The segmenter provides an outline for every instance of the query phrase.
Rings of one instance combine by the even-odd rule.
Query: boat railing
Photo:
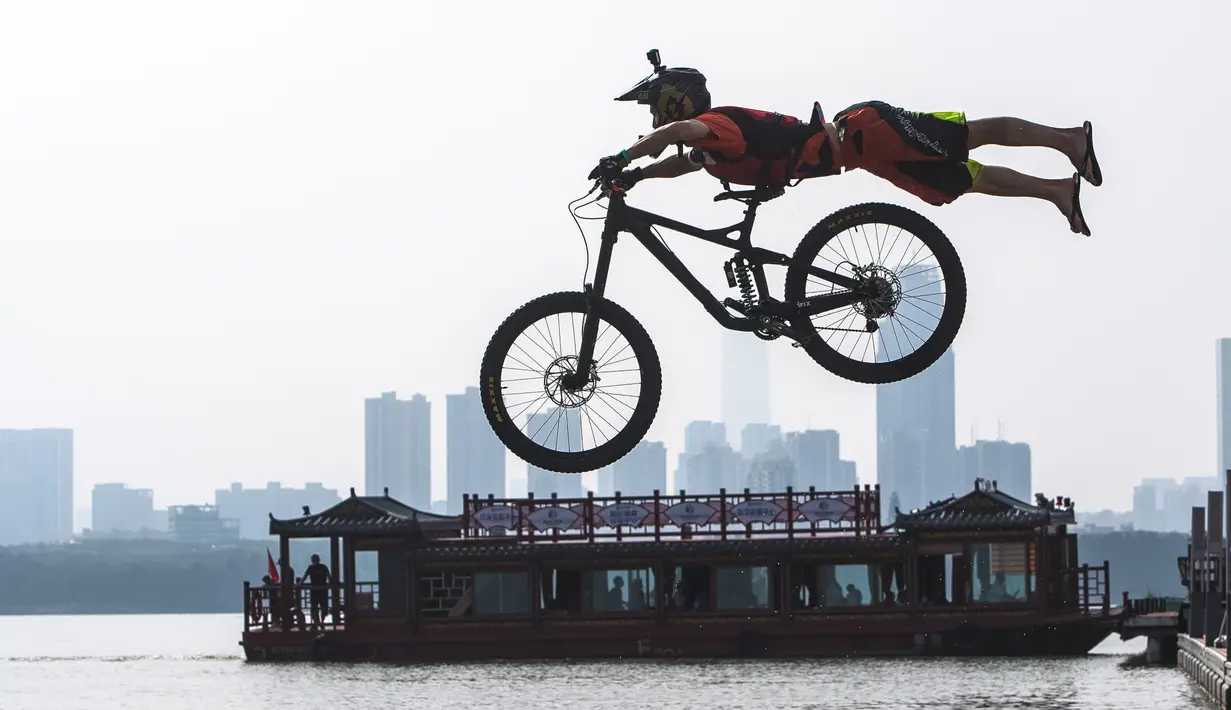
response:
[[[1178,612],[1184,598],[1177,598],[1154,596],[1148,596],[1144,598],[1130,598],[1128,591],[1124,591],[1121,607],[1125,616],[1137,616],[1162,613]]]
[[[256,629],[267,630],[309,630],[313,628],[313,611],[311,603],[313,593],[320,594],[320,590],[313,590],[312,585],[296,584],[290,586],[289,591],[280,585],[253,585],[245,580],[244,585],[244,632]],[[340,595],[344,595],[346,590],[329,587],[321,598],[325,599],[326,606],[321,615],[324,629],[339,629],[344,627],[344,598],[334,596],[335,591]],[[352,602],[357,613],[378,608],[379,599],[377,583],[357,583]]]
[[[1109,576],[1110,568],[1109,561],[1105,560],[1102,565],[1092,566],[1088,564],[1084,564],[1077,568],[1077,576],[1079,597],[1078,601],[1080,610],[1085,614],[1106,616],[1110,614],[1110,605]]]
[[[866,485],[843,491],[794,490],[790,487],[779,493],[729,492],[722,488],[718,494],[691,494],[681,489],[678,495],[663,494],[656,489],[650,496],[625,496],[618,492],[610,497],[561,498],[555,495],[545,498],[503,498],[463,495],[464,537],[511,537],[532,542],[613,539],[717,539],[767,537],[812,537],[838,534],[860,536],[882,533],[879,486]]]

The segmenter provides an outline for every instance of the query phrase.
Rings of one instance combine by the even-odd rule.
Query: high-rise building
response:
[[[410,485],[408,497],[401,499],[414,508],[425,511],[430,510],[432,497],[431,452],[431,405],[424,395],[414,394],[410,402],[410,434],[411,438],[410,457]]]
[[[68,541],[73,535],[73,431],[69,429],[0,430],[0,545]]]
[[[724,488],[729,491],[742,490],[746,481],[747,467],[745,459],[724,440],[719,444],[710,445],[696,453],[686,453],[682,455],[680,469],[677,473],[676,487],[700,495],[717,494]]]
[[[615,484],[615,465],[613,464],[602,468],[594,472],[594,477],[595,485],[593,489],[595,496],[600,497],[611,497],[618,489]],[[620,492],[624,495],[623,491]]]
[[[960,447],[957,454],[958,476],[955,485],[957,494],[972,490],[976,479],[996,481],[998,490],[1020,500],[1033,503],[1031,450],[1028,444],[996,440],[992,441],[978,440],[973,445]]]
[[[662,442],[648,441],[640,441],[629,454],[617,461],[610,467],[613,493],[618,490],[623,496],[652,496],[655,489],[664,495],[669,494],[666,477],[667,469],[666,447]]]
[[[844,491],[853,489],[856,485],[855,462],[840,459],[840,436],[836,430],[808,430],[801,432],[791,432],[786,439],[786,449],[795,466],[795,475],[791,483],[794,488],[802,490],[812,487],[819,491]]]
[[[742,427],[739,452],[746,458],[751,459],[769,450],[774,443],[781,441],[782,436],[780,426],[759,422],[751,422]]]
[[[129,532],[136,532],[155,529],[152,489],[131,489],[122,483],[96,484],[92,491],[92,519],[90,527],[92,533]]]
[[[958,492],[955,467],[955,356],[950,348],[925,371],[902,381],[877,385],[877,478],[886,501],[896,492],[902,509],[907,510],[924,505],[931,499],[943,498]],[[943,311],[941,273],[934,265],[926,264],[901,279],[902,293],[921,296],[899,307],[899,313],[920,323],[908,330],[886,319],[877,333],[877,361],[897,359],[918,349],[922,343],[920,339],[930,337]]]
[[[204,544],[222,544],[239,542],[239,521],[222,517],[217,507],[210,505],[179,505],[168,507],[168,530],[172,539],[181,542]]]
[[[313,513],[325,510],[340,502],[341,498],[337,490],[326,488],[319,482],[306,483],[302,489],[282,486],[280,482],[268,482],[264,488],[245,488],[239,483],[232,483],[228,489],[215,490],[215,506],[221,519],[235,520],[239,528],[239,537],[243,539],[267,539],[269,535],[269,515],[284,519],[301,517],[305,506]]]
[[[743,455],[746,460],[746,481],[744,486],[754,493],[776,493],[785,491],[788,486],[793,486],[797,476],[797,467],[786,444],[779,436],[768,440],[753,456]]]
[[[528,419],[526,431],[532,441],[554,450],[562,452],[581,451],[584,442],[578,434],[581,430],[580,411],[575,408],[560,409],[554,408],[531,415]],[[527,464],[527,492],[538,498],[549,498],[553,493],[562,498],[581,498],[584,494],[580,474],[562,474]]]
[[[480,389],[468,386],[462,393],[446,395],[446,438],[447,510],[455,514],[462,513],[462,498],[464,494],[503,497],[507,495],[506,478],[506,449],[494,433],[483,411]]]
[[[1179,481],[1169,478],[1144,478],[1134,490],[1133,505],[1134,528],[1146,530],[1181,532],[1191,530],[1191,508],[1206,505],[1208,491],[1224,489],[1224,477],[1190,477]]]
[[[428,510],[431,504],[430,441],[430,404],[422,394],[415,394],[410,401],[398,400],[395,392],[385,392],[378,398],[365,399],[365,495],[382,495],[387,487],[389,496],[418,509]]]
[[[770,422],[769,373],[769,349],[766,343],[750,333],[724,330],[721,389],[722,395],[722,418],[732,436],[741,435],[748,424]],[[749,447],[734,441],[730,441],[733,447],[738,445],[742,450]]]
[[[721,422],[705,421],[691,421],[685,427],[685,440],[684,451],[677,455],[677,466],[674,478],[673,490],[685,489],[689,487],[688,478],[688,461],[693,457],[711,447],[730,447],[727,440],[725,423]]]
[[[1221,479],[1225,479],[1225,472],[1231,469],[1231,338],[1223,338],[1216,341],[1216,377],[1217,423],[1216,435],[1218,443],[1217,454],[1218,469],[1214,474]]]

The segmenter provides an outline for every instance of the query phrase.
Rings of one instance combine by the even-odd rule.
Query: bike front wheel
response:
[[[511,314],[493,335],[483,357],[480,374],[485,413],[494,432],[509,450],[534,467],[561,473],[579,473],[603,468],[628,454],[646,434],[655,417],[661,398],[661,365],[655,347],[643,326],[626,310],[607,299],[592,299],[593,316],[599,319],[592,366],[584,387],[565,387],[566,380],[577,371],[583,325],[587,310],[586,295],[579,292],[560,292],[533,299]]]
[[[891,204],[869,203],[842,209],[821,221],[802,239],[788,266],[785,284],[786,301],[798,303],[810,297],[847,290],[808,272],[814,266],[854,279],[865,297],[849,306],[817,315],[793,317],[790,326],[810,338],[804,348],[825,369],[843,378],[862,383],[889,383],[912,377],[934,364],[953,343],[963,320],[967,298],[967,285],[963,267],[954,246],[935,224],[912,210]]]

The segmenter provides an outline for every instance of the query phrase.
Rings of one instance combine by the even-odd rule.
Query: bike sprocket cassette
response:
[[[858,291],[868,294],[866,298],[851,304],[854,310],[866,318],[874,320],[884,318],[893,315],[902,298],[901,285],[897,275],[892,271],[880,265],[871,265],[858,270],[857,273],[862,282]]]

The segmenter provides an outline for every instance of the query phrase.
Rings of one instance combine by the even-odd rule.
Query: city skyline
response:
[[[469,421],[468,426],[481,424],[481,439],[485,439],[499,447],[505,462],[505,491],[487,491],[499,495],[506,494],[511,495],[523,493],[529,482],[528,474],[522,472],[532,468],[503,449],[490,430],[485,420],[480,418]],[[927,382],[940,378],[947,380],[952,383],[955,378],[954,367],[954,353],[950,349],[933,367],[916,377],[906,381],[878,388],[880,398],[884,398],[886,392],[894,389],[927,387]],[[426,420],[421,416],[415,420],[419,422],[428,421],[433,438],[439,436],[445,438],[444,445],[437,449],[447,449],[448,435],[448,426],[436,426],[436,419],[449,416],[447,412],[433,414],[432,399],[416,391],[410,401],[399,400],[398,404],[411,405],[420,412],[426,414]],[[448,469],[448,458],[437,464],[437,456],[432,456],[430,501],[417,506],[429,511],[437,501],[448,500],[451,492],[447,490],[447,477],[441,475]],[[600,485],[598,476],[610,476],[610,467],[600,472],[590,472],[576,476],[578,482],[557,487],[563,495],[566,491],[580,490],[582,486],[595,491]],[[1214,378],[1217,388],[1225,387],[1223,362],[1231,350],[1227,345],[1231,342],[1231,338],[1220,338],[1215,341],[1216,360]],[[1013,443],[999,436],[994,440],[987,440],[980,438],[975,427],[971,427],[968,442],[963,445],[957,435],[961,426],[955,426],[953,441],[955,441],[955,453],[962,449],[974,448],[977,444],[990,442]],[[1127,485],[1129,492],[1129,503],[1121,506],[1097,504],[1090,506],[1088,510],[1113,511],[1124,513],[1132,512],[1137,502],[1136,491],[1142,484],[1138,483],[1133,485]],[[265,476],[243,482],[247,485],[275,480],[291,485],[318,484],[322,477],[308,478],[301,480],[295,480],[270,476]],[[951,480],[949,484],[952,493],[956,493],[965,486],[966,482],[959,480],[963,466],[955,457],[950,472]],[[881,484],[884,488],[886,474],[874,469],[870,476],[864,468],[859,478],[859,484]],[[75,527],[82,528],[82,521],[77,519],[78,515],[90,508],[84,508],[79,504],[95,495],[92,487],[85,496],[75,494],[76,505],[73,514]],[[366,489],[364,481],[354,481],[343,477],[338,483],[330,481],[327,485],[341,489],[346,489],[353,486],[362,493]],[[478,388],[468,387],[462,393],[450,393],[445,396],[446,402],[456,398],[460,404],[462,399],[478,399]],[[752,428],[764,428],[778,432],[775,436],[798,432],[783,432],[780,424],[752,422]],[[724,432],[719,437],[724,441],[741,441],[742,434],[731,434],[729,427],[724,427]],[[383,398],[388,399],[396,398],[396,392],[389,391],[376,398],[370,397],[366,399],[370,406]],[[1231,401],[1231,398],[1222,396],[1221,391],[1217,399],[1219,406],[1217,413],[1221,425],[1222,409],[1226,401]],[[936,489],[922,498],[942,498],[949,494]],[[670,459],[672,451],[678,456],[683,453],[683,447],[676,449],[664,445],[664,449]],[[1165,472],[1159,475],[1143,477],[1140,481],[1147,481],[1153,479],[1165,478],[1169,475]],[[1175,475],[1175,479],[1203,479],[1200,475],[1193,476]],[[187,499],[190,504],[208,500],[207,496],[198,498]],[[690,424],[704,423],[700,420],[695,420],[682,428],[680,439],[685,438],[683,430]],[[1222,457],[1223,442],[1217,442],[1215,447]],[[664,444],[646,437],[646,443]],[[998,434],[1003,434],[1003,426],[998,421]],[[798,431],[823,431],[813,427]],[[453,492],[468,492],[456,487]],[[903,501],[904,509],[912,506]],[[160,503],[165,507],[167,502],[163,499]],[[550,491],[553,486],[543,486]],[[887,488],[886,502],[890,493]],[[399,492],[395,488],[390,494]],[[739,451],[737,447],[731,446],[734,450]],[[105,483],[115,483],[115,481],[106,481]],[[549,476],[562,475],[553,473]],[[715,424],[726,424],[721,421]],[[183,503],[182,499],[175,502]]]

